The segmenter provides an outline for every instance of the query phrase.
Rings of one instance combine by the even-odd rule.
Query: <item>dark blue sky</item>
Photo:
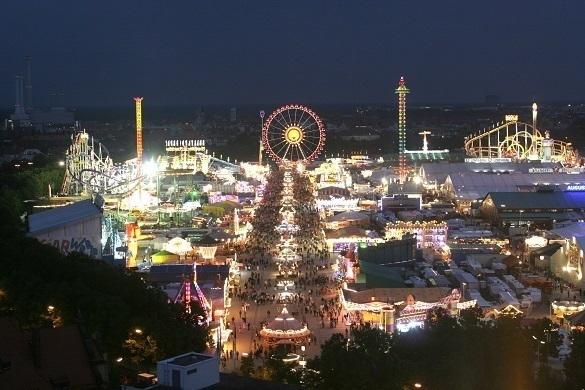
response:
[[[36,102],[47,103],[50,91],[63,90],[65,103],[71,106],[128,104],[132,95],[144,95],[148,104],[225,104],[302,102],[335,103],[391,102],[398,77],[404,73],[412,90],[411,99],[420,102],[479,102],[488,94],[498,94],[506,101],[526,101],[585,100],[585,0],[477,1],[431,0],[336,1],[298,0],[201,1],[197,0],[36,1],[18,0],[3,3],[0,28],[0,106],[13,105],[13,76],[22,70],[24,55],[33,55],[33,83]]]

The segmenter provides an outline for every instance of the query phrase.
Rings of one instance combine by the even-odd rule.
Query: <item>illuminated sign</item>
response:
[[[585,184],[582,184],[578,185],[568,185],[566,188],[567,191],[585,191]]]
[[[483,158],[465,158],[464,162],[473,163],[505,163],[510,162],[513,160],[510,158],[489,158],[485,157]]]
[[[527,171],[530,173],[554,173],[554,169],[552,168],[531,168]]]
[[[204,147],[205,145],[205,140],[185,139],[187,140],[166,140],[165,142],[165,146],[168,147]]]
[[[510,115],[505,115],[505,121],[508,122],[517,122],[518,120],[518,115],[514,115],[508,114]]]
[[[180,139],[178,140],[165,140],[165,148],[167,152],[188,151],[192,151],[205,153],[206,148],[205,147],[205,140],[201,139]]]
[[[239,198],[237,195],[233,195],[229,194],[224,195],[220,193],[210,193],[208,197],[208,203],[212,204],[226,201],[230,201],[234,202],[239,203]]]

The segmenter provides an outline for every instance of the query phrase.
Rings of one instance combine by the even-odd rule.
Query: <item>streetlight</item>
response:
[[[302,367],[304,368],[306,364],[304,353],[306,348],[305,347],[303,344],[301,347],[302,354],[301,355],[301,361],[299,363],[301,366]]]
[[[140,335],[144,332],[139,328],[136,328],[134,331],[136,334]]]
[[[421,384],[417,382],[417,383],[414,384],[414,387],[418,389],[422,388],[422,384]]]
[[[537,360],[539,365],[540,363],[540,345],[543,344],[543,345],[546,344],[544,341],[540,340],[538,340],[536,336],[533,335],[532,337],[536,342],[537,340]]]
[[[119,363],[123,361],[123,357],[118,357],[116,360],[117,363]]]

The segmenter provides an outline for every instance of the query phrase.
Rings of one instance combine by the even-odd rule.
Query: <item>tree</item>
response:
[[[169,303],[166,294],[159,289],[150,287],[136,274],[87,257],[76,252],[64,257],[52,246],[44,245],[33,239],[17,235],[9,241],[0,239],[0,269],[0,289],[4,294],[4,299],[0,300],[0,312],[7,313],[15,317],[24,328],[44,326],[47,322],[47,306],[54,307],[64,325],[76,324],[91,335],[112,360],[129,353],[130,357],[137,352],[148,364],[157,359],[191,351],[204,351],[209,340],[209,333],[205,324],[201,325],[198,318],[203,312],[199,305],[193,304],[191,313],[187,313],[182,305]],[[129,333],[138,327],[151,339],[146,343],[125,343]]]
[[[309,361],[307,368],[319,373],[319,378],[313,378],[313,383],[307,383],[307,388],[336,389],[401,389],[405,379],[405,372],[399,359],[394,349],[392,336],[381,330],[368,327],[363,327],[352,331],[349,340],[340,334],[336,334],[323,344],[320,357]]]
[[[573,389],[580,389],[585,387],[585,370],[583,369],[585,366],[585,333],[581,332],[575,332],[572,336],[572,341],[573,341],[571,353],[565,362],[564,367],[568,388]]]
[[[242,374],[243,375],[249,377],[253,375],[255,369],[254,360],[252,356],[246,356],[241,359],[241,361],[240,370]]]
[[[535,337],[537,342],[544,341],[546,344],[541,344],[539,348],[536,347],[536,342],[534,343],[535,351],[540,351],[541,354],[545,359],[547,356],[558,357],[558,347],[563,343],[560,335],[558,332],[558,325],[553,322],[548,318],[541,318],[534,323],[528,330],[529,335]]]
[[[283,345],[278,345],[272,352],[269,357],[265,362],[266,374],[270,380],[280,382],[286,382],[289,377],[290,365],[284,362],[287,355],[287,351]]]

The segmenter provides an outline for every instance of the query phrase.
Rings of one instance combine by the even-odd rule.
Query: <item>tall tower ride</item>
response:
[[[405,182],[407,172],[406,163],[406,95],[410,92],[406,85],[404,77],[401,77],[397,88],[395,92],[398,96],[398,135],[399,169],[400,182]]]
[[[135,105],[136,127],[136,153],[138,165],[141,166],[142,161],[143,147],[142,122],[142,105],[143,97],[134,97]]]
[[[262,135],[264,124],[264,120],[265,112],[266,111],[262,110],[258,113],[261,119],[261,127],[260,131],[259,148],[258,161],[258,165],[261,166],[262,164],[262,154],[264,150]]]

